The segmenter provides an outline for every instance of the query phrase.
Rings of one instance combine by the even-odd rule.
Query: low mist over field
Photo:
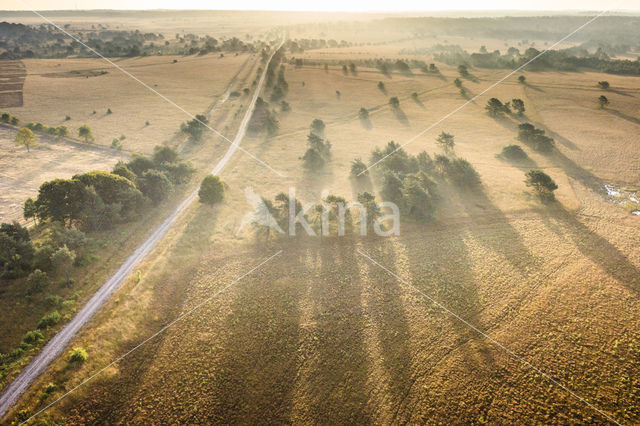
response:
[[[522,424],[636,424],[640,422],[640,114],[640,16],[624,4],[613,11],[534,10],[501,11],[497,1],[488,10],[420,12],[354,10],[335,12],[172,10],[111,10],[3,11],[0,15],[0,290],[0,424],[319,424]]]

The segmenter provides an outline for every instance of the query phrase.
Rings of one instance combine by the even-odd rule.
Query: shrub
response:
[[[36,269],[28,276],[27,281],[27,293],[30,294],[43,291],[50,283],[49,278],[46,273],[40,270],[41,269]]]
[[[85,349],[81,347],[75,347],[70,351],[68,359],[69,363],[82,363],[88,360],[89,356]]]
[[[32,345],[38,344],[44,340],[44,336],[40,330],[34,330],[32,331],[28,331],[23,339],[23,342]]]
[[[500,155],[506,159],[515,160],[523,160],[528,157],[525,151],[518,145],[513,144],[504,147]]]
[[[37,325],[38,330],[39,329],[44,329],[54,325],[58,324],[61,319],[61,315],[56,311],[53,311],[53,312],[42,317],[39,321]]]
[[[224,184],[218,176],[212,175],[207,175],[203,180],[201,184],[200,188],[198,192],[199,197],[199,201],[205,204],[212,205],[216,204],[222,201],[224,197]]]

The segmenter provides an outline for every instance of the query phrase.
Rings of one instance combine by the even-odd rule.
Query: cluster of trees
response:
[[[327,40],[323,39],[296,39],[292,40],[287,40],[284,46],[288,51],[294,54],[298,53],[302,53],[306,50],[322,49],[327,48],[348,47],[352,45],[352,44],[344,40],[338,41],[331,39]]]
[[[394,202],[407,215],[421,220],[430,219],[434,211],[437,198],[437,180],[448,179],[458,186],[474,186],[480,183],[478,174],[468,161],[458,158],[451,159],[444,155],[436,155],[433,160],[425,150],[414,157],[410,155],[396,143],[391,140],[384,149],[377,148],[371,153],[370,164],[377,164],[375,170],[381,185],[381,194],[384,200]],[[367,166],[359,158],[352,162],[351,174],[354,179],[361,179],[369,173],[366,172]],[[453,146],[453,136],[443,132],[439,138],[442,144]]]
[[[181,132],[189,137],[189,139],[195,142],[199,142],[202,140],[203,136],[208,124],[208,120],[206,116],[202,114],[197,114],[194,119],[188,121],[181,124],[180,128]]]
[[[269,99],[271,102],[275,102],[282,101],[288,92],[288,84],[285,77],[285,65],[280,65],[279,69],[278,67],[277,77],[274,78],[272,67],[268,67],[267,71],[267,75],[266,84],[267,88],[271,88],[271,94]]]
[[[301,158],[303,162],[303,167],[308,170],[312,171],[316,171],[322,168],[331,157],[331,144],[329,140],[325,139],[325,123],[320,119],[314,119],[310,126],[310,132],[307,138],[308,149]]]
[[[475,67],[495,69],[515,69],[537,57],[539,57],[527,67],[533,71],[551,70],[560,71],[574,71],[585,69],[606,73],[626,75],[640,75],[640,61],[613,59],[600,47],[592,53],[584,47],[576,47],[560,50],[551,50],[540,56],[541,51],[531,47],[527,49],[522,54],[516,47],[510,47],[504,55],[498,50],[491,52],[482,52],[469,54],[458,46],[441,46],[442,50],[434,54],[434,59],[450,65],[463,64],[469,64]]]
[[[44,24],[36,26],[0,22],[0,48],[5,51],[0,55],[0,59],[14,59],[38,57],[47,58],[62,58],[75,55],[80,56],[94,55],[82,43],[108,57],[125,57],[172,54],[199,55],[215,52],[256,52],[265,44],[259,40],[253,43],[245,42],[236,37],[219,40],[207,35],[201,36],[190,34],[182,35],[176,34],[175,40],[165,40],[164,34],[158,33],[108,29],[103,25],[99,24],[90,28],[71,30],[69,25],[64,25],[81,43],[68,37],[64,32],[52,25]]]
[[[35,245],[31,239],[27,229],[15,222],[11,224],[3,223],[0,227],[0,261],[3,266],[0,272],[0,278],[13,279],[27,277],[25,281],[25,294],[29,296],[44,291],[51,283],[52,278],[56,276],[61,279],[61,285],[70,286],[72,282],[71,273],[73,267],[82,265],[88,261],[89,252],[88,247],[89,239],[84,232],[74,227],[66,228],[58,222],[53,222],[43,234],[43,238]]]
[[[524,115],[525,110],[525,106],[523,101],[519,98],[515,98],[510,101],[504,103],[496,98],[491,98],[487,103],[485,107],[487,113],[493,117],[498,117],[502,116],[506,114],[508,115],[512,113],[512,109],[520,116]]]
[[[275,111],[271,109],[269,103],[265,102],[261,97],[258,96],[252,116],[247,128],[250,133],[257,134],[264,131],[268,137],[273,137],[278,133],[279,127],[279,122]],[[281,103],[281,107],[286,108],[287,103]]]
[[[539,129],[529,123],[523,123],[518,126],[518,139],[523,142],[528,144],[537,151],[544,152],[548,152],[552,150],[555,144],[554,139],[546,135],[544,129]]]
[[[118,223],[135,219],[146,205],[160,203],[170,194],[174,185],[187,183],[195,171],[191,164],[180,160],[176,151],[166,146],[156,147],[152,159],[139,154],[134,154],[128,163],[117,163],[112,172],[96,171],[76,175],[69,179],[57,179],[41,184],[37,200],[27,199],[24,206],[24,218],[39,221],[58,222],[68,227],[75,226],[81,229],[95,231],[109,228]]]

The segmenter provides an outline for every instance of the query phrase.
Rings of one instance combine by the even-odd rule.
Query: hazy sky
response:
[[[389,0],[381,1],[323,0],[311,2],[307,0],[237,0],[233,1],[207,0],[0,0],[0,10],[16,10],[35,9],[42,10],[65,9],[172,9],[253,10],[305,10],[342,11],[410,11],[475,10],[601,10],[612,8],[618,10],[640,10],[640,0],[469,0]]]

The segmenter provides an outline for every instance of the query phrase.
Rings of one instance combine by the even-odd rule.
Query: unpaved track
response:
[[[196,188],[177,208],[130,257],[124,263],[112,277],[99,289],[73,319],[62,328],[45,346],[37,356],[33,359],[7,388],[0,398],[0,419],[2,419],[8,411],[26,391],[39,375],[43,373],[50,363],[59,356],[76,334],[94,315],[113,292],[117,290],[127,277],[148,253],[152,251],[178,218],[196,198],[198,190]],[[229,160],[234,154],[244,136],[257,99],[263,86],[269,64],[274,54],[284,42],[284,38],[282,43],[273,51],[265,66],[258,84],[235,137],[225,154],[212,170],[211,174],[219,174]]]

